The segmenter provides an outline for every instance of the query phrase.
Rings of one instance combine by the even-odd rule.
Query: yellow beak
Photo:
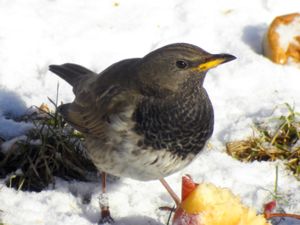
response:
[[[214,54],[209,57],[203,62],[202,62],[195,68],[200,72],[207,71],[207,70],[215,67],[219,65],[233,60],[237,58],[236,57],[232,55],[228,54]]]

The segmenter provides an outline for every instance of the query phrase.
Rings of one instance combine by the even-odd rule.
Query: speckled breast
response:
[[[206,142],[212,135],[214,122],[214,117],[213,108],[204,88],[199,94],[197,93],[193,95],[185,96],[179,96],[169,101],[161,100],[163,101],[151,100],[146,102],[142,102],[134,113],[134,120],[136,121],[135,130],[138,134],[144,137],[138,144],[141,147],[151,147],[156,150],[165,149],[175,155],[182,158],[183,161],[190,153],[196,155],[204,146]]]

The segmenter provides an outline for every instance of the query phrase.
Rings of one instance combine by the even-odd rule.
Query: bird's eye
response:
[[[176,63],[176,66],[181,69],[183,69],[187,67],[188,66],[187,62],[186,62],[182,60],[178,60]]]

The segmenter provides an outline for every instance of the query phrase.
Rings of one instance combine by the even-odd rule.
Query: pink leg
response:
[[[97,223],[100,225],[109,224],[113,224],[114,222],[114,221],[110,214],[108,198],[106,191],[106,173],[104,172],[101,173],[102,187],[102,193],[99,198],[99,203],[101,211],[101,218],[99,222]]]
[[[175,202],[177,207],[178,206],[180,205],[180,200],[176,193],[175,193],[163,177],[162,179],[161,177],[160,181],[162,184],[166,189]]]

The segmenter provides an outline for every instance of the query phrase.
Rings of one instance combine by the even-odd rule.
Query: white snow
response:
[[[16,118],[26,113],[27,109],[26,104],[18,93],[12,90],[8,90],[4,87],[0,85],[0,137],[1,137],[5,139],[9,139],[15,136],[17,136],[21,135],[32,127],[32,125],[28,123],[23,122],[19,122],[19,123],[14,121],[13,118]],[[0,78],[1,76],[1,71],[0,73]],[[1,40],[0,43],[1,45]]]
[[[300,72],[298,67],[277,65],[262,56],[261,42],[268,25],[276,16],[291,13],[300,8],[300,1],[256,0],[247,1],[227,0],[188,0],[153,0],[149,1],[129,0],[100,1],[96,0],[26,0],[1,0],[0,8],[0,136],[7,138],[21,135],[32,125],[11,121],[8,116],[16,117],[26,112],[27,107],[47,102],[47,97],[55,99],[57,82],[61,83],[59,97],[62,102],[70,102],[73,98],[71,87],[47,70],[49,64],[61,64],[67,62],[78,63],[99,72],[114,62],[126,58],[143,56],[150,51],[169,43],[186,42],[197,45],[212,53],[229,53],[237,56],[237,60],[221,66],[210,71],[206,78],[205,85],[215,108],[215,131],[210,143],[213,148],[208,148],[188,168],[166,179],[179,195],[181,187],[181,175],[188,173],[197,181],[211,182],[222,187],[229,187],[234,193],[239,195],[244,203],[261,210],[264,203],[271,199],[269,191],[273,191],[275,178],[275,165],[279,164],[279,191],[286,199],[280,206],[288,212],[300,214],[300,183],[285,168],[282,162],[264,162],[242,163],[233,159],[225,153],[225,141],[243,138],[252,133],[250,126],[255,121],[271,116],[275,107],[286,102],[296,106],[296,110],[300,111]],[[5,186],[4,180],[0,180],[0,207],[2,220],[8,225],[49,225],[70,224],[85,225],[96,224],[100,216],[97,197],[100,193],[100,183],[67,182],[57,179],[56,187],[37,193],[16,191]],[[110,207],[118,225],[157,225],[166,224],[168,213],[158,210],[158,206],[173,205],[172,201],[158,181],[142,182],[129,179],[121,179],[109,183]],[[91,197],[91,202],[84,200]]]

